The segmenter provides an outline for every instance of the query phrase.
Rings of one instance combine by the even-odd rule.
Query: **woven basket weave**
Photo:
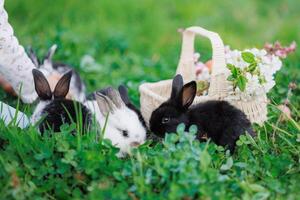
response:
[[[232,96],[232,85],[227,79],[229,71],[226,67],[224,47],[223,42],[218,34],[199,27],[189,27],[183,31],[183,37],[181,54],[176,74],[182,74],[185,83],[196,79],[195,68],[193,57],[194,53],[194,40],[196,35],[200,35],[209,39],[211,43],[213,52],[212,57],[212,71],[210,85],[207,96],[196,96],[193,104],[209,100],[226,100],[230,103],[243,111],[251,122],[261,124],[267,119],[267,100],[266,95],[259,96],[247,101],[242,100],[239,97],[233,98],[241,100],[232,100],[234,99],[229,97]],[[170,97],[172,80],[165,80],[154,83],[144,83],[139,88],[141,96],[140,99],[142,114],[148,124],[152,112],[162,103]]]

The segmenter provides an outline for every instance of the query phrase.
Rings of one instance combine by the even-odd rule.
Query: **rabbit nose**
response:
[[[140,142],[138,142],[134,141],[136,142],[131,142],[130,145],[132,147],[138,147],[140,144]]]

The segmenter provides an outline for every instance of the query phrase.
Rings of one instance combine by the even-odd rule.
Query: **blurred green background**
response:
[[[139,84],[145,81],[155,81],[172,77],[175,72],[180,51],[181,36],[177,29],[194,25],[201,26],[219,33],[223,39],[225,44],[229,44],[233,48],[242,49],[252,47],[262,48],[264,43],[278,40],[286,45],[295,40],[299,45],[300,39],[300,0],[253,0],[249,1],[241,0],[226,1],[218,0],[209,1],[189,0],[184,1],[174,0],[157,1],[153,0],[120,0],[116,1],[106,0],[26,0],[6,0],[5,5],[11,23],[20,42],[26,47],[31,44],[41,57],[54,42],[60,46],[54,60],[61,60],[73,65],[79,70],[87,83],[89,91],[111,84],[116,86],[121,83],[126,83],[130,88],[130,92],[135,102],[139,102],[137,90]],[[290,56],[284,67],[287,70],[282,70],[282,76],[279,81],[284,89],[288,83],[293,80],[297,80],[299,76],[299,61],[300,57],[299,52]],[[82,58],[86,54],[91,55],[99,65],[97,69],[89,70],[79,66]],[[197,48],[202,54],[204,59],[208,59],[211,54],[210,46],[207,40],[200,38],[197,42]],[[283,89],[282,94],[287,90]]]

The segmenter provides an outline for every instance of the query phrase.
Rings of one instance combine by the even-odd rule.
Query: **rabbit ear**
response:
[[[38,59],[36,53],[31,46],[30,46],[28,50],[28,55],[31,60],[36,67],[39,67],[40,64]]]
[[[115,108],[115,107],[109,98],[100,92],[96,92],[96,100],[99,107],[100,111],[102,114],[102,115],[106,116],[109,112],[113,113]]]
[[[121,108],[126,105],[124,103],[122,100],[120,95],[118,91],[117,91],[111,87],[110,86],[107,90],[107,95],[113,103],[119,110]]]
[[[35,88],[36,91],[38,95],[41,100],[51,100],[52,98],[52,94],[50,86],[46,78],[43,74],[43,73],[36,69],[33,69],[32,72],[34,80]]]
[[[54,98],[65,98],[69,91],[69,88],[72,75],[72,70],[70,70],[70,71],[63,75],[61,79],[58,82],[55,87],[53,94],[54,94]]]
[[[183,79],[181,75],[179,74],[177,74],[173,79],[172,86],[171,99],[175,99],[178,95],[183,86]]]
[[[196,94],[197,86],[195,81],[191,81],[183,86],[182,90],[180,91],[180,95],[178,96],[180,103],[181,101],[181,106],[186,109],[192,104]]]
[[[120,85],[118,88],[118,90],[120,94],[121,98],[126,105],[127,105],[131,104],[128,94],[127,88],[123,85]]]
[[[52,63],[52,59],[55,52],[57,48],[57,45],[55,44],[53,45],[52,45],[48,51],[46,56],[44,58],[44,63],[42,64],[51,63]]]

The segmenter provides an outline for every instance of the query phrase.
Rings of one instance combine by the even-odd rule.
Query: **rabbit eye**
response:
[[[128,131],[127,130],[123,130],[122,133],[122,134],[124,137],[128,137]]]
[[[163,117],[162,120],[162,124],[165,124],[169,122],[170,121],[170,117]]]

